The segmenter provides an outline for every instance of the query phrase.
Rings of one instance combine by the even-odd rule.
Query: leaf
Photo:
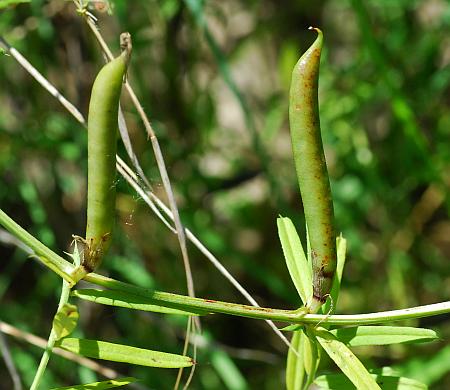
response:
[[[304,327],[304,325],[298,324],[291,324],[287,326],[279,329],[282,331],[295,331],[302,330]]]
[[[30,0],[0,0],[0,9],[7,8],[5,7],[16,5],[23,3],[29,3],[32,1]]]
[[[81,256],[84,254],[80,252],[79,247],[84,244],[81,241],[80,237],[76,236],[73,236],[73,241],[72,241],[74,248],[73,253],[65,252],[64,253],[69,256],[72,260],[75,266],[80,266],[82,262]]]
[[[306,232],[307,248],[307,259],[309,267],[312,271],[312,266],[313,266],[312,262],[311,249],[311,244],[310,239],[309,232],[307,224],[305,224],[306,228]]]
[[[327,300],[326,304],[325,304],[323,309],[323,313],[328,313],[331,309],[335,310],[337,305],[340,289],[340,288],[346,257],[347,240],[341,236],[336,238],[337,260],[337,266],[335,276],[333,280],[332,288],[330,293],[331,299]],[[330,306],[333,305],[333,307]]]
[[[309,384],[312,382],[316,374],[317,369],[320,362],[320,358],[319,347],[317,340],[314,335],[310,334],[309,330],[307,328],[307,332],[304,336],[303,349],[301,352],[304,357],[304,368],[309,380]]]
[[[288,352],[287,360],[286,373],[286,384],[287,390],[299,390],[303,388],[303,384],[305,375],[304,362],[304,356],[301,352],[303,348],[304,337],[306,337],[302,331],[293,332],[293,336],[291,340],[291,347]]]
[[[324,328],[320,328],[313,330],[319,342],[325,351],[341,370],[356,387],[359,390],[370,390],[381,389],[364,366],[347,346],[335,338],[335,336]]]
[[[105,381],[97,382],[86,384],[77,385],[65,387],[60,387],[52,389],[53,390],[102,390],[107,389],[124,386],[137,381],[137,379],[132,377],[123,377],[125,378],[112,379]]]
[[[72,292],[72,295],[81,299],[101,304],[112,306],[122,307],[130,309],[146,311],[169,314],[190,315],[206,314],[205,312],[197,311],[186,311],[179,309],[169,308],[155,304],[153,299],[113,290],[87,289],[77,289]]]
[[[277,220],[278,232],[287,266],[292,280],[298,292],[303,303],[306,304],[308,300],[312,295],[312,281],[311,268],[308,264],[300,239],[290,218],[280,217]]]
[[[195,362],[191,357],[139,348],[126,345],[112,343],[103,341],[73,338],[64,338],[56,343],[56,346],[77,354],[88,357],[99,359],[145,366],[151,367],[168,368],[172,368],[191,367]]]
[[[53,321],[53,330],[56,334],[56,339],[58,340],[71,334],[75,328],[77,324],[79,316],[76,305],[66,303],[56,314]]]
[[[413,379],[395,376],[384,376],[371,374],[377,384],[382,385],[382,390],[424,390],[428,389],[428,386]],[[330,374],[328,375],[323,375],[315,379],[313,384],[318,386],[320,390],[352,390],[357,389],[344,374]]]
[[[342,328],[329,331],[340,341],[350,346],[377,345],[384,345],[402,343],[414,343],[431,341],[439,338],[436,332],[429,329],[409,327],[381,326],[360,326],[358,327]]]

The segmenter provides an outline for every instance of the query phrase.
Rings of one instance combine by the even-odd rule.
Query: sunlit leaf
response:
[[[315,377],[318,366],[320,362],[320,351],[318,343],[314,336],[309,334],[309,330],[303,337],[303,344],[301,352],[304,357],[304,365],[305,371],[308,377],[309,383],[311,383]]]
[[[298,292],[303,303],[306,304],[309,298],[312,294],[312,280],[311,269],[306,258],[300,239],[292,222],[289,218],[279,217],[277,220],[278,232],[287,266],[292,280]]]
[[[66,303],[56,314],[53,321],[53,329],[56,334],[57,340],[67,336],[72,333],[76,326],[78,321],[79,315],[76,306],[71,304]]]
[[[79,298],[101,304],[112,306],[122,307],[130,309],[170,314],[188,315],[192,315],[207,314],[199,311],[194,312],[164,307],[156,304],[153,299],[113,290],[87,289],[77,289],[72,292],[72,295]]]
[[[342,235],[336,238],[337,260],[337,266],[335,275],[333,281],[332,288],[330,293],[331,299],[328,299],[323,309],[323,313],[328,313],[332,309],[335,311],[337,305],[339,294],[342,277],[343,271],[345,265],[347,241]],[[333,305],[333,307],[330,306]]]
[[[427,386],[415,380],[403,377],[393,376],[384,376],[371,374],[371,375],[377,384],[381,385],[383,390],[425,390],[429,388]],[[333,374],[331,375],[324,375],[316,378],[313,384],[319,387],[320,390],[353,390],[358,389],[344,374]]]
[[[304,325],[296,324],[291,324],[287,326],[280,329],[282,331],[295,331],[302,330],[304,327]]]
[[[307,223],[306,226],[306,232],[307,248],[307,252],[306,250],[307,255],[307,259],[309,267],[312,271],[313,264],[312,263],[311,249],[311,245],[309,233]]]
[[[124,378],[112,379],[104,381],[91,383],[87,384],[83,384],[65,387],[61,387],[52,389],[53,390],[103,390],[118,387],[124,386],[137,381],[137,379],[132,377],[126,377]]]
[[[84,254],[80,252],[79,247],[83,245],[79,237],[74,236],[73,241],[73,246],[74,248],[73,253],[64,252],[72,259],[75,266],[80,266],[82,262],[81,256]]]
[[[167,368],[174,368],[189,367],[194,364],[194,360],[188,356],[184,356],[168,353],[139,348],[126,345],[112,343],[103,341],[73,338],[66,338],[57,342],[56,345],[66,350],[86,357],[132,364],[152,367]]]
[[[303,388],[303,384],[305,375],[304,362],[304,355],[300,352],[302,352],[303,348],[304,337],[306,337],[302,331],[293,332],[293,336],[291,340],[291,347],[288,352],[286,371],[286,384],[287,390],[299,390]]]
[[[354,384],[358,390],[375,390],[380,388],[373,378],[364,366],[348,347],[337,339],[332,333],[323,328],[319,328],[314,330],[315,335],[323,348],[330,357],[347,377]]]
[[[350,346],[375,345],[384,345],[402,343],[413,343],[431,341],[439,338],[436,332],[429,329],[409,327],[381,326],[360,326],[358,327],[342,328],[329,331],[340,341]]]

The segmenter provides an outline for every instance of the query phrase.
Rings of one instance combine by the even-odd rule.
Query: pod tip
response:
[[[309,29],[307,30],[313,30],[317,32],[318,34],[322,34],[322,32],[319,28],[311,26],[307,28]]]
[[[120,34],[120,44],[121,52],[125,54],[126,60],[128,62],[130,58],[132,49],[132,43],[131,34],[127,32],[125,32]]]
[[[323,35],[322,30],[316,27],[311,26],[307,29],[312,31],[313,30],[318,34],[317,39],[318,41],[322,41],[323,37]]]

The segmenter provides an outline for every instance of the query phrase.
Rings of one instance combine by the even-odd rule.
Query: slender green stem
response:
[[[220,313],[241,316],[258,319],[270,319],[291,322],[291,318],[295,319],[295,312],[291,311],[257,307],[208,299],[196,298],[164,292],[157,291],[136,286],[97,274],[91,273],[84,278],[85,281],[114,290],[121,291],[140,296],[152,299],[157,304],[162,306],[175,308],[186,307],[194,308],[198,311],[206,313]]]
[[[19,225],[5,213],[0,208],[0,224],[2,225],[12,234],[32,249],[42,262],[46,266],[59,275],[72,286],[74,285],[74,281],[69,274],[73,266],[73,265],[58,255],[34,237]]]
[[[450,312],[450,301],[406,309],[364,314],[350,315],[328,315],[306,314],[300,310],[290,310],[256,307],[246,305],[199,298],[195,298],[138,287],[97,274],[92,273],[85,276],[85,281],[114,290],[121,291],[153,299],[157,305],[179,309],[203,311],[207,313],[219,313],[258,319],[262,319],[301,324],[315,324],[319,323],[333,325],[361,325],[383,323],[408,319],[426,317]]]
[[[32,384],[29,390],[34,390],[38,389],[41,380],[43,376],[52,352],[57,337],[56,333],[52,327],[48,340],[47,345],[41,358],[39,366],[37,370]],[[70,296],[70,287],[68,283],[63,279],[63,284],[60,299],[58,306],[57,312],[61,309],[63,305],[67,303]]]
[[[246,305],[192,297],[151,290],[129,284],[97,274],[91,273],[86,276],[85,280],[100,286],[153,299],[156,304],[165,307],[201,311],[207,313],[220,313],[257,319],[272,320],[300,324],[315,324],[319,323],[333,325],[361,325],[382,323],[415,318],[427,317],[446,313],[450,313],[450,301],[400,310],[354,315],[328,315],[305,314],[304,310],[285,310],[250,306]],[[27,232],[3,212],[0,209],[0,224],[36,252],[43,264],[68,281],[69,287],[74,283],[69,274],[75,267],[70,263],[51,250]]]

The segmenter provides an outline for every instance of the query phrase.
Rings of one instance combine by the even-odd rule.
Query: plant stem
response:
[[[5,213],[0,208],[0,224],[4,226],[9,232],[32,249],[42,262],[46,266],[59,275],[72,286],[75,284],[73,278],[68,274],[73,267],[70,263],[58,255],[34,237],[19,225]]]
[[[208,313],[219,313],[257,319],[272,320],[297,324],[316,324],[321,323],[331,325],[359,325],[376,324],[409,319],[427,317],[446,313],[450,313],[450,301],[398,310],[374,313],[351,315],[328,315],[305,314],[304,310],[285,310],[250,306],[246,305],[192,297],[157,291],[136,286],[97,274],[92,273],[87,275],[84,279],[94,284],[115,290],[121,291],[153,299],[155,303],[165,307],[201,311]],[[68,289],[74,282],[69,274],[75,267],[43,244],[21,227],[0,209],[0,224],[20,240],[34,250],[43,264],[65,279],[68,283]]]
[[[192,297],[157,291],[136,286],[122,282],[97,274],[91,273],[86,276],[85,280],[94,284],[115,290],[153,299],[156,304],[166,307],[202,311],[206,313],[219,313],[257,319],[273,320],[277,321],[300,324],[306,324],[351,325],[362,325],[382,323],[408,319],[426,317],[450,312],[450,301],[411,308],[374,313],[351,315],[330,315],[304,314],[304,311],[255,307],[246,305]]]
[[[30,390],[37,390],[43,376],[52,352],[57,336],[52,325],[52,328],[47,342],[47,346],[41,358],[39,366],[37,370],[32,384]],[[63,281],[62,289],[60,299],[58,306],[57,312],[61,309],[63,305],[67,303],[70,295],[70,287],[68,283],[64,280]]]

